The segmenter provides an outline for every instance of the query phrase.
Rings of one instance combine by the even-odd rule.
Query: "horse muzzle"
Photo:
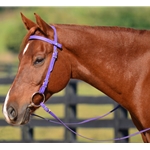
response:
[[[27,109],[22,109],[25,111],[18,112],[18,110],[13,106],[9,106],[8,108],[7,106],[7,111],[5,112],[3,111],[7,124],[8,123],[12,125],[20,125],[27,124],[29,122],[31,113],[31,109],[28,107],[25,108]]]

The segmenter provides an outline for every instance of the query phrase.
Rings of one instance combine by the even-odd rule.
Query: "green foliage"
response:
[[[73,24],[84,24],[94,26],[120,26],[136,28],[141,29],[149,29],[150,25],[150,21],[149,17],[150,11],[150,7],[16,7],[18,8],[12,7],[7,8],[0,8],[0,15],[2,19],[3,17],[3,23],[1,23],[1,29],[5,30],[1,33],[0,40],[0,48],[2,47],[15,53],[18,53],[19,49],[19,47],[24,36],[25,36],[26,30],[23,25],[21,20],[20,13],[21,12],[26,16],[32,20],[34,21],[35,19],[33,14],[36,13],[40,15],[47,23]]]
[[[10,31],[9,35],[6,36],[6,38],[8,42],[6,44],[8,50],[14,53],[18,53],[20,49],[20,43],[21,43],[23,38],[26,33],[24,28],[19,24],[18,23],[18,28],[16,25],[16,29],[18,30],[11,30],[11,33]]]

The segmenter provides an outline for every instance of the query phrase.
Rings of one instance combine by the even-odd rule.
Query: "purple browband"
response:
[[[52,30],[53,28],[54,34],[54,40],[51,40],[47,38],[40,36],[35,35],[31,35],[29,38],[29,40],[35,40],[35,39],[44,41],[50,44],[54,45],[54,47],[51,61],[50,62],[50,63],[45,79],[40,89],[39,88],[39,93],[44,94],[46,88],[48,84],[50,75],[54,67],[54,64],[56,60],[58,53],[57,48],[60,48],[61,50],[62,46],[62,45],[58,43],[57,42],[57,34],[56,30],[54,26],[51,26]]]

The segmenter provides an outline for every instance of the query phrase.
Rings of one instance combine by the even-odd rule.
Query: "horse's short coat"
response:
[[[71,78],[83,80],[106,94],[129,111],[136,127],[140,130],[150,127],[150,116],[149,112],[150,104],[150,31],[146,30],[137,30],[128,28],[116,27],[97,27],[73,25],[55,25],[58,36],[58,42],[62,44],[62,50],[58,50],[58,58],[55,64],[55,66],[50,78],[48,86],[45,92],[46,100],[55,93],[63,89]],[[19,55],[19,68],[15,79],[5,101],[3,111],[7,122],[14,125],[24,124],[28,122],[30,114],[38,108],[34,108],[27,109],[31,101],[32,94],[37,91],[43,82],[52,54],[53,46],[45,42],[38,40],[28,40],[30,35],[34,34],[46,37],[53,40],[53,31],[49,25],[36,14],[35,15],[37,24],[28,19],[22,14],[21,15],[28,32],[22,44],[22,49]],[[142,133],[143,142],[150,142],[150,132]]]

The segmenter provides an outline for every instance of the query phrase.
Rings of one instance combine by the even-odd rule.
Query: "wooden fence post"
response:
[[[70,99],[74,99],[76,97],[77,87],[77,83],[75,82],[69,82],[69,83],[66,88],[65,91],[65,122],[71,122],[71,118],[72,119],[76,118],[76,105],[73,105],[69,103],[72,100]],[[75,134],[71,132],[66,129],[65,130],[65,141],[68,142],[73,143],[71,142],[76,142],[76,136]],[[72,130],[76,132],[76,128],[74,127],[70,127]]]
[[[126,119],[127,119],[127,110],[126,110],[122,107],[121,107],[115,111],[114,120],[115,118],[115,138],[117,138],[121,137],[128,136],[128,129],[127,128],[123,129],[120,129],[119,124],[120,126],[120,120],[123,119],[121,120]],[[115,141],[115,143],[128,143],[129,141],[129,139],[125,139],[120,141]]]
[[[29,127],[31,126],[27,124],[28,125],[24,125],[21,127],[22,139],[23,142],[29,143],[33,142],[33,128]]]

